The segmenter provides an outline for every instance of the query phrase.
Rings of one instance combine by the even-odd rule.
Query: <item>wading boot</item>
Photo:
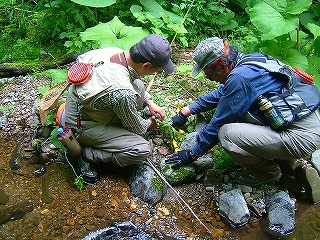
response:
[[[304,188],[309,199],[311,201],[314,203],[319,203],[320,201],[320,178],[318,173],[316,169],[306,164],[302,164],[295,168],[294,172],[294,176],[300,185]]]
[[[65,155],[66,159],[68,163],[71,167],[77,178],[78,177],[82,176],[84,182],[88,184],[93,184],[100,180],[100,179],[96,172],[91,170],[90,167],[89,163],[85,162],[83,159],[84,157],[80,155],[75,157],[66,152]]]
[[[251,186],[255,186],[259,185],[276,181],[280,179],[281,175],[281,170],[278,164],[271,160],[263,160],[262,162],[257,165],[253,166],[246,166],[247,169],[236,174],[235,179],[238,183],[245,185]]]

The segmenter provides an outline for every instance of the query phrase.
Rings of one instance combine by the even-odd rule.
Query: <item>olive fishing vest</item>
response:
[[[320,104],[320,93],[316,85],[312,83],[305,81],[305,79],[294,72],[290,66],[284,64],[278,60],[266,55],[257,56],[247,55],[241,53],[239,58],[235,66],[236,67],[240,65],[246,65],[248,64],[257,66],[265,69],[270,72],[286,76],[288,80],[283,88],[280,93],[276,92],[270,91],[264,94],[263,95],[269,98],[272,104],[285,121],[284,126],[288,125],[296,119],[301,119],[311,114],[314,110],[318,108]]]

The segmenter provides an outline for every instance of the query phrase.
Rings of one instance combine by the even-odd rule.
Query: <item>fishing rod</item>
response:
[[[146,164],[152,168],[159,177],[174,193],[178,198],[178,201],[181,205],[183,208],[183,205],[186,206],[191,213],[198,221],[207,231],[209,233],[213,236],[212,232],[210,230],[200,219],[194,212],[187,202],[181,197],[178,191],[173,188],[173,187],[166,179],[156,167],[155,167],[150,158],[147,158],[147,160]],[[150,142],[151,149],[153,149],[153,147],[152,140],[148,141]],[[152,159],[152,155],[151,153],[151,157]],[[153,152],[152,150],[151,152]]]
[[[178,191],[173,188],[172,186],[165,178],[160,172],[152,163],[150,159],[148,157],[147,161],[147,165],[151,167],[160,178],[175,194],[179,199],[180,200],[179,202],[182,206],[182,203],[186,206],[191,213],[205,229],[212,235],[211,231],[210,230],[200,219],[194,212],[190,206],[187,203],[180,195]]]

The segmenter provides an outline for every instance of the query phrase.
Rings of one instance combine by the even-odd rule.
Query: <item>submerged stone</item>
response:
[[[82,239],[83,240],[112,240],[116,239],[118,240],[122,239],[131,240],[151,240],[155,239],[153,238],[146,233],[145,233],[133,224],[130,222],[118,222],[120,223],[115,223],[113,224],[109,227],[90,233],[89,235]]]
[[[150,205],[153,206],[162,200],[167,190],[167,186],[154,171],[151,167],[145,164],[141,164],[130,174],[129,178],[129,183],[133,196],[139,197]]]
[[[236,227],[241,227],[245,225],[249,222],[250,217],[250,213],[245,200],[240,190],[241,189],[234,189],[230,191],[223,194],[219,197],[219,214],[231,224],[231,226]]]
[[[266,207],[267,213],[266,217],[261,220],[261,226],[262,230],[271,235],[279,238],[290,234],[294,231],[295,227],[295,203],[290,197],[288,193],[283,191],[268,193],[266,197]]]
[[[13,220],[21,219],[27,212],[30,212],[34,210],[33,205],[29,202],[23,202],[18,204],[17,204],[7,208],[1,210],[0,215],[0,224],[6,223],[7,222]]]

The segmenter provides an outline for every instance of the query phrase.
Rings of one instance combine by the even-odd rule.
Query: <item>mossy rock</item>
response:
[[[238,163],[235,159],[228,154],[220,145],[216,145],[213,150],[212,153],[213,158],[214,160],[214,164],[216,169],[222,172],[231,168]]]
[[[175,185],[179,185],[181,184],[190,182],[194,180],[196,176],[195,166],[194,168],[193,164],[187,164],[178,167],[174,169],[172,169],[170,165],[164,165],[162,169],[162,172],[165,177],[170,184]]]

